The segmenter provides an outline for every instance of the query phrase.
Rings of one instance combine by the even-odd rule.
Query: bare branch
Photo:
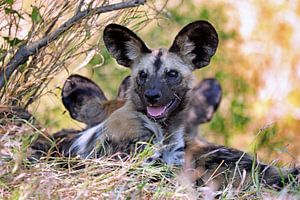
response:
[[[0,71],[0,90],[4,86],[5,82],[7,82],[12,74],[18,67],[26,62],[30,56],[36,54],[39,50],[55,40],[65,32],[75,25],[77,23],[86,18],[90,16],[113,11],[128,8],[135,7],[144,4],[147,0],[130,0],[128,1],[99,7],[93,8],[88,9],[83,11],[77,11],[74,16],[69,19],[54,31],[53,32],[37,41],[30,43],[32,44],[25,45],[20,47],[4,69]]]

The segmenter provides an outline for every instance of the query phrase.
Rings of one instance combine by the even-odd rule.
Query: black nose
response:
[[[161,96],[161,92],[159,90],[155,89],[148,89],[150,90],[146,90],[144,94],[146,99],[148,103],[153,104],[157,103],[159,100]]]

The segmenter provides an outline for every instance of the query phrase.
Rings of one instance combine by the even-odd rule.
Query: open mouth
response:
[[[180,102],[179,101],[176,97],[175,99],[171,100],[167,105],[163,106],[147,106],[147,114],[152,118],[157,119],[161,119],[167,117],[170,113],[176,109]]]

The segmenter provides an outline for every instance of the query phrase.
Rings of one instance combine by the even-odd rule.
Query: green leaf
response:
[[[24,64],[20,65],[18,69],[20,73],[22,73],[26,70],[24,69],[28,69],[26,68],[27,66],[26,61]]]
[[[15,10],[11,8],[6,8],[8,7],[4,8],[5,14],[15,14],[20,18],[24,19],[20,13],[19,13]]]
[[[9,14],[17,12],[16,11],[10,8],[4,8],[5,14]]]
[[[2,57],[2,55],[7,51],[4,49],[0,48],[0,57]]]
[[[203,19],[207,20],[211,18],[211,14],[209,9],[207,8],[202,8],[204,9],[201,9],[200,13],[200,17],[198,18]]]
[[[13,4],[14,0],[0,0],[0,6],[7,5],[11,6]]]
[[[222,116],[217,112],[215,116],[210,124],[210,129],[216,132],[221,133],[225,133],[226,131],[225,120],[226,119]]]
[[[10,5],[12,5],[14,2],[14,0],[6,0],[6,3]]]
[[[259,149],[264,147],[269,146],[273,148],[276,146],[276,143],[273,141],[272,140],[276,135],[278,132],[278,128],[276,124],[272,125],[273,126],[268,127],[260,132],[258,140],[256,144],[256,148]],[[277,145],[280,144],[279,142]]]
[[[93,66],[98,65],[102,63],[103,63],[103,57],[100,55],[96,53],[93,57],[89,62],[88,64],[92,65]]]
[[[237,128],[241,130],[243,130],[250,121],[250,118],[246,115],[245,111],[246,107],[245,103],[242,101],[236,100],[238,99],[233,99],[231,105],[230,109],[232,114],[231,116],[232,122],[235,128]]]
[[[24,41],[25,40],[23,40],[16,38],[11,39],[8,37],[1,37],[6,41],[8,41],[6,42],[10,44],[10,46],[15,46]]]
[[[40,13],[39,8],[38,8],[35,6],[31,7],[34,9],[32,9],[31,18],[33,23],[38,23],[42,21],[42,17]]]

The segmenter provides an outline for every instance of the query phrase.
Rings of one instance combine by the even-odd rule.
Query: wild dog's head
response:
[[[114,24],[110,24],[105,28],[103,37],[106,46],[108,50],[118,63],[124,66],[132,69],[131,80],[129,91],[129,98],[138,111],[144,112],[150,117],[156,120],[168,118],[171,114],[175,113],[185,107],[187,103],[187,92],[191,90],[192,75],[192,71],[203,67],[209,64],[211,57],[215,54],[218,43],[218,36],[215,30],[211,24],[205,21],[197,21],[187,25],[180,31],[169,49],[150,50],[142,40],[134,33],[125,27]]]

